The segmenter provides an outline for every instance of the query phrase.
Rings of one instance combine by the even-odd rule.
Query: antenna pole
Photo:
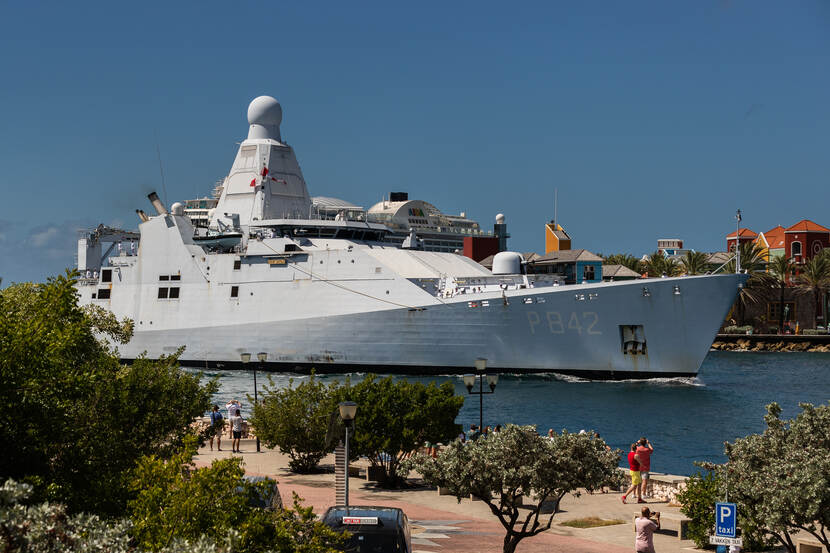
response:
[[[161,178],[162,190],[164,197],[164,203],[167,204],[168,198],[166,192],[166,187],[164,175],[162,162],[160,154],[160,148],[158,140],[155,129],[154,130],[154,136],[156,140],[156,144],[157,156],[159,164]]]
[[[736,213],[736,239],[735,243],[736,253],[736,273],[741,273],[740,256],[739,228],[742,218],[740,209],[738,209]]]
[[[554,209],[553,231],[557,231],[556,224],[558,208],[558,188],[555,188]]]

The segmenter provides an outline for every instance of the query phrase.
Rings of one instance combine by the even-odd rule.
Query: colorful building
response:
[[[738,230],[738,237],[737,241],[742,244],[754,241],[758,236],[758,234],[747,228],[742,228]],[[736,237],[736,233],[734,232],[727,235],[726,239],[727,241],[727,251],[731,252],[735,252]]]
[[[779,225],[768,231],[760,233],[754,241],[762,250],[762,258],[765,262],[769,262],[773,257],[785,256],[785,238],[784,236],[785,228]]]
[[[554,220],[553,222],[545,224],[545,250],[546,254],[556,251],[569,250],[572,248],[571,238],[564,230],[561,225],[557,224]]]
[[[807,219],[803,219],[785,230],[784,235],[784,241],[785,255],[798,264],[806,262],[819,253],[822,249],[830,247],[830,230]]]

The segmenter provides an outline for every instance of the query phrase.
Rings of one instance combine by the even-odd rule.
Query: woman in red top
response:
[[[623,504],[625,504],[627,495],[636,489],[638,502],[642,502],[640,488],[641,479],[640,474],[640,466],[636,458],[635,460],[637,444],[633,443],[631,446],[631,450],[627,456],[630,469],[630,474],[632,483],[621,499]]]

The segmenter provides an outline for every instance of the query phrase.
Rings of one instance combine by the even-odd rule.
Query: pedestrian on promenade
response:
[[[217,450],[221,452],[221,439],[224,428],[224,419],[218,405],[214,405],[210,417],[211,428],[210,431],[210,449],[213,450],[213,442],[215,437],[217,441]]]
[[[470,431],[467,438],[469,442],[473,442],[477,440],[480,436],[480,433],[477,425],[471,423],[470,427]]]
[[[648,507],[643,507],[641,511],[641,516],[635,519],[636,536],[635,541],[635,551],[638,553],[655,553],[653,542],[653,533],[660,528],[660,512],[656,512],[652,513]]]
[[[232,444],[232,451],[235,453],[241,453],[240,447],[240,443],[243,427],[243,419],[241,416],[241,411],[237,409],[234,416],[230,418],[233,439]]]
[[[501,430],[501,425],[499,424],[497,424],[494,429],[494,433],[499,433]]]
[[[629,472],[631,479],[631,485],[623,495],[621,499],[624,505],[626,502],[627,495],[634,491],[636,491],[638,502],[642,502],[640,487],[641,480],[640,471],[640,466],[636,458],[637,442],[631,444],[630,451],[627,458],[630,470]]]
[[[648,482],[650,473],[650,458],[654,448],[647,438],[642,437],[639,442],[636,452],[636,458],[640,466],[640,473],[642,481],[641,486],[641,498],[647,497]]]
[[[238,400],[234,399],[228,402],[225,406],[228,414],[227,417],[229,421],[235,415],[237,410],[241,410],[242,405]],[[231,427],[229,430],[229,437],[233,438],[232,437],[232,433],[233,431]]]
[[[550,427],[547,433],[547,438],[552,440],[553,439],[554,439],[555,434],[553,429],[551,428]]]

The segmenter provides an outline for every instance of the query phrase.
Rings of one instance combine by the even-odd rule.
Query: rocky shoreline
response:
[[[794,335],[727,335],[719,334],[711,347],[711,351],[792,352],[809,352],[826,353],[830,352],[830,336],[824,335],[816,336]]]

